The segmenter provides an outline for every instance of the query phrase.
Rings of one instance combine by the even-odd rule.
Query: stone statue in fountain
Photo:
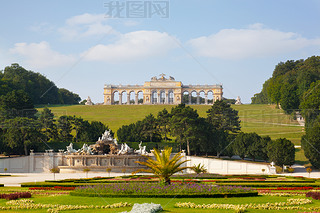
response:
[[[142,146],[142,140],[139,144],[139,149],[134,151],[134,153],[142,155],[145,155],[149,153],[146,151],[146,146]]]
[[[73,145],[71,142],[70,145],[66,147],[67,149],[66,154],[73,155],[104,155],[108,154],[113,155],[113,154],[122,155],[135,154],[144,155],[148,154],[146,150],[146,146],[142,146],[142,142],[140,142],[138,150],[133,150],[133,148],[130,148],[126,143],[122,144],[121,143],[121,148],[119,150],[119,145],[116,139],[113,138],[110,132],[112,132],[110,130],[106,130],[98,140],[95,144],[88,146],[87,144],[83,144],[82,148],[78,150],[73,149]]]
[[[77,152],[78,151],[73,148],[73,143],[70,143],[69,146],[65,147],[67,148],[67,151],[64,153],[69,154],[73,154]]]
[[[121,144],[121,148],[118,153],[118,155],[131,154],[133,153],[133,149],[131,148],[125,143],[126,144]]]
[[[80,155],[92,155],[93,154],[91,148],[91,147],[86,144],[83,144],[83,147],[76,152],[77,153]]]

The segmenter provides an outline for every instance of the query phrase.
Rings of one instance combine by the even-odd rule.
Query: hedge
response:
[[[28,183],[23,183],[22,182],[21,187],[52,187],[56,186],[71,187],[85,186],[90,185],[96,185],[98,184],[88,183],[84,184],[78,183],[79,184],[71,183],[52,183],[40,182],[36,183],[30,182]]]
[[[216,198],[237,197],[247,197],[258,196],[258,192],[251,192],[233,193],[229,193],[209,194],[143,194],[145,195],[137,194],[124,194],[118,195],[107,193],[109,194],[103,193],[89,193],[72,191],[71,193],[70,191],[70,195],[74,196],[91,197],[120,197],[141,198],[190,198],[201,198],[199,197],[206,198]]]
[[[289,181],[285,180],[287,181],[277,180],[279,181],[275,180],[269,180],[271,181],[267,180],[217,180],[216,183],[315,183],[315,181],[309,180],[304,181],[302,180],[300,181],[298,180]]]
[[[309,187],[307,186],[314,187],[320,187],[320,183],[285,183],[278,182],[280,183],[264,183],[266,184],[260,183],[232,183],[228,184],[226,183],[214,183],[221,186],[235,186],[252,187]]]

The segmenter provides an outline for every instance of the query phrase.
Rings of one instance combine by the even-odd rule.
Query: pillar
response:
[[[138,102],[138,94],[136,92],[135,97],[135,103],[137,106]]]
[[[200,95],[201,94],[197,93],[197,97],[196,102],[199,106],[200,103]]]
[[[30,158],[29,167],[29,171],[27,172],[31,173],[29,172],[34,172],[36,166],[35,165],[34,154],[34,150],[30,150],[30,155],[29,160]]]
[[[119,105],[122,105],[122,93],[119,93]]]
[[[130,105],[130,93],[131,92],[127,93],[127,105]]]
[[[167,93],[165,93],[165,104],[168,104],[169,102],[169,94]]]
[[[205,103],[203,104],[207,105],[208,103],[208,96],[209,95],[205,94]]]
[[[157,97],[157,103],[161,104],[161,99],[160,101],[161,97],[161,93],[160,92],[158,93],[157,94],[158,99]]]
[[[189,93],[189,104],[191,104],[191,99],[192,95],[193,94]]]

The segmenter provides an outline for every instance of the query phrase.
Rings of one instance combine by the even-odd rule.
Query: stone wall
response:
[[[47,153],[35,153],[31,152],[29,156],[16,157],[4,158],[0,159],[0,173],[4,172],[4,169],[7,168],[7,173],[33,173],[50,172],[50,169],[54,167],[58,166],[62,164],[62,157],[63,153],[53,153],[51,149],[45,152]]]
[[[111,167],[113,172],[121,172],[124,167],[128,173],[139,168],[139,165],[134,165],[135,160],[140,160],[141,156],[76,156],[72,156],[72,163],[69,157],[62,152],[58,153],[54,153],[50,150],[45,153],[32,153],[28,156],[9,158],[4,158],[0,159],[0,173],[4,173],[4,168],[7,168],[7,173],[35,173],[50,172],[51,168],[59,166],[62,172],[69,172],[82,171],[84,167],[91,166],[93,171],[106,171],[106,168]],[[217,159],[206,158],[190,156],[185,156],[185,159],[190,160],[183,166],[187,166],[191,167],[200,163],[207,169],[209,173],[230,174],[263,174],[262,169],[265,169],[264,175],[270,173],[270,166],[266,163],[255,163],[236,161]]]
[[[269,174],[270,172],[270,165],[266,163],[254,163],[237,161],[218,159],[206,158],[190,156],[186,156],[185,159],[187,160],[191,160],[186,163],[186,166],[191,167],[200,163],[207,169],[208,173],[230,174]],[[266,171],[262,172],[262,170],[263,169]]]

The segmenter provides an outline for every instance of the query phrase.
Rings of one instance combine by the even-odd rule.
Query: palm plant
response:
[[[166,147],[165,149],[160,152],[159,150],[155,149],[152,151],[154,155],[155,159],[149,156],[144,156],[148,159],[147,160],[146,162],[142,161],[136,161],[136,163],[138,163],[147,167],[149,168],[145,169],[143,168],[134,172],[134,173],[143,172],[152,173],[157,176],[159,177],[160,181],[165,182],[163,183],[167,185],[171,183],[170,178],[172,175],[176,173],[184,170],[190,167],[179,167],[183,164],[189,160],[181,160],[183,157],[180,152],[174,155],[172,159],[170,159],[170,156],[172,151],[172,147]]]
[[[193,170],[196,174],[205,173],[207,172],[207,168],[206,170],[203,164],[202,166],[200,162],[198,165],[195,165],[189,169]]]

